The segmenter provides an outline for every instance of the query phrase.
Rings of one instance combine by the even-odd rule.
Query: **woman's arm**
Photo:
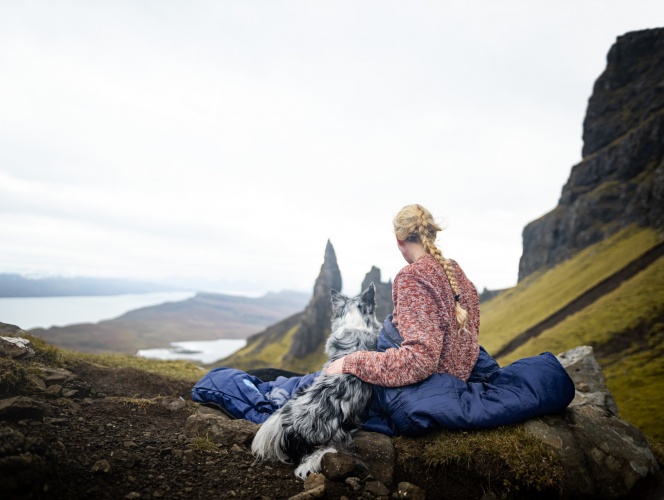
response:
[[[447,315],[446,311],[442,310],[429,283],[412,275],[406,274],[399,277],[397,292],[397,311],[398,327],[403,341],[400,349],[389,349],[385,352],[359,351],[343,358],[342,373],[354,375],[366,382],[387,387],[398,387],[418,382],[427,378],[437,371],[445,334],[440,325],[448,322],[442,317]]]

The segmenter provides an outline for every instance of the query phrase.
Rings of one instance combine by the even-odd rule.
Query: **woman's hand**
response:
[[[343,362],[345,357],[343,357],[336,360],[329,364],[325,372],[325,375],[332,375],[343,374]]]

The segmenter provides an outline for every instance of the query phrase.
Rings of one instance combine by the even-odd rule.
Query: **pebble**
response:
[[[131,492],[124,497],[125,498],[129,500],[132,500],[137,499],[141,497],[140,493],[134,491],[132,492]]]
[[[91,470],[91,472],[96,473],[103,473],[107,474],[111,473],[111,467],[108,461],[104,459],[96,462],[93,466]]]

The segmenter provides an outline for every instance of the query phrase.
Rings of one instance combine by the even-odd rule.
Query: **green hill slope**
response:
[[[664,429],[657,416],[664,405],[664,360],[662,356],[664,348],[664,258],[659,258],[640,272],[594,302],[501,357],[498,361],[502,365],[523,357],[535,355],[549,350],[556,354],[579,345],[592,345],[607,377],[607,384],[612,391],[622,416],[641,428],[652,439],[664,442]],[[662,236],[654,230],[631,227],[611,238],[586,249],[564,263],[548,271],[531,276],[512,290],[486,303],[482,310],[481,342],[490,352],[494,352],[526,329],[550,316],[600,281],[615,273],[662,241]]]
[[[535,272],[520,282],[517,286],[482,304],[481,313],[481,342],[489,352],[498,352],[516,336],[543,321],[584,294],[588,290],[617,272],[663,241],[662,235],[654,229],[631,226],[617,234],[580,252],[572,258],[549,270]]]

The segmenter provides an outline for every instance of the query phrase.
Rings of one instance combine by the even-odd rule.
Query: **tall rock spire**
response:
[[[330,293],[332,289],[341,290],[342,282],[334,248],[328,239],[325,251],[324,261],[314,287],[313,297],[303,313],[301,323],[295,334],[289,351],[285,357],[286,359],[301,358],[316,351],[324,341],[330,331],[331,315],[332,311],[331,306]]]

